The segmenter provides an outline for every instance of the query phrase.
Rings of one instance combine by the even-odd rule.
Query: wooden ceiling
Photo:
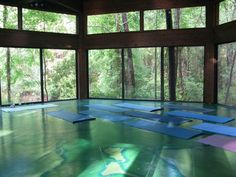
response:
[[[33,9],[40,10],[56,12],[72,14],[78,14],[82,7],[82,5],[81,1],[75,0],[10,0],[12,1],[6,0],[0,0],[0,4],[14,6],[20,7]]]

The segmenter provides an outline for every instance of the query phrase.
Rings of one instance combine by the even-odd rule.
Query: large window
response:
[[[147,10],[149,11],[144,11],[144,30],[161,30],[166,29],[166,14],[165,10]]]
[[[2,104],[11,104],[31,102],[36,102],[41,101],[40,76],[40,68],[39,49],[30,49],[8,48],[0,48],[0,66],[1,84]]]
[[[176,100],[179,101],[199,101],[199,102],[203,100],[203,80],[204,74],[203,76],[204,68],[204,47],[175,47],[174,50],[169,49],[169,55],[165,59],[165,95],[165,99],[168,99],[169,95],[168,93],[170,88],[168,83],[171,76],[169,74],[169,70],[171,69],[175,69],[175,73],[176,83],[175,87],[176,91]],[[169,61],[175,59],[175,63],[176,67],[170,66]],[[173,56],[175,57],[173,58],[169,58],[169,56]]]
[[[218,46],[218,102],[222,104],[233,106],[236,106],[236,42],[232,43],[224,44]]]
[[[44,101],[52,101],[59,100],[72,99],[76,98],[76,62],[75,51],[73,50],[60,50],[50,49],[47,49],[43,50],[43,71],[44,71],[43,75],[44,83]]]
[[[17,9],[16,7],[6,6],[0,5],[0,28],[15,29],[19,28],[18,27],[18,24]]]
[[[220,2],[219,11],[219,24],[221,24],[236,20],[236,4],[235,0],[225,0],[222,2]]]
[[[39,11],[37,10],[23,9],[23,29],[26,30],[36,31],[47,32],[64,33],[68,33],[75,34],[76,32],[76,16],[72,15],[62,14],[49,12]]]
[[[144,30],[160,30],[167,29],[167,19],[169,19],[168,23],[172,25],[172,29],[176,29],[197,28],[204,28],[206,25],[206,11],[204,6],[200,6],[202,7],[181,8],[175,9],[171,9],[171,11],[165,10],[149,10],[144,12]],[[171,17],[172,18],[167,18],[167,15]]]
[[[89,53],[89,96],[91,97],[102,98],[121,98],[122,96],[122,72],[121,65],[122,61],[121,54],[121,49],[105,49],[103,50],[90,50]]]
[[[124,49],[124,61],[125,71],[124,78],[125,94],[125,98],[129,98],[134,99],[134,98],[141,99],[160,99],[161,97],[161,48],[126,48],[128,49]]]
[[[94,15],[88,16],[88,25],[87,29],[88,29],[87,33],[90,34],[109,33],[120,32],[139,31],[140,29],[140,16],[139,12],[129,12],[125,13],[106,14],[100,15]]]

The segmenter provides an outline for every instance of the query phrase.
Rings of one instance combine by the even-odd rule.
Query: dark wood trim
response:
[[[44,69],[43,64],[43,56],[44,58],[43,53],[43,49],[40,49],[40,78],[41,84],[40,82],[41,86],[41,102],[45,103],[44,102],[44,80],[43,76],[44,72],[43,67]]]
[[[134,11],[144,10],[159,9],[166,9],[177,8],[186,7],[205,6],[207,2],[208,1],[202,0],[152,0],[128,0],[130,1],[124,0],[112,0],[114,1],[108,0],[99,1],[91,0],[85,0],[84,3],[85,14],[90,15],[98,14],[111,13],[123,12]]]
[[[88,55],[86,50],[84,49],[79,49],[79,63],[78,61],[79,67],[79,97],[81,99],[87,99],[89,95],[89,89],[88,84],[89,86],[88,75]]]
[[[22,19],[23,21],[22,16],[22,8],[20,7],[18,7],[18,30],[22,30],[23,28],[23,22]]]
[[[218,14],[217,9],[218,11],[216,0],[211,0],[210,2],[209,0],[206,8],[207,12],[206,18],[207,22],[206,26],[207,30],[213,35],[208,36],[210,42],[205,45],[205,52],[204,71],[204,103],[210,104],[214,104],[217,103],[217,53],[216,46],[214,42],[215,35],[215,28],[217,24]]]
[[[144,11],[141,10],[140,13],[140,31],[143,32],[144,32]]]
[[[32,1],[26,2],[28,1],[10,0],[12,1],[6,0],[0,0],[0,4],[2,5],[19,7],[36,10],[47,11],[52,12],[69,14],[76,15],[78,14],[82,7],[82,3],[81,1],[69,0],[52,0],[45,3],[44,2],[44,6],[34,6],[34,8],[31,4]]]
[[[126,98],[125,97],[125,63],[124,52],[124,48],[121,49],[122,64],[122,99]]]
[[[28,48],[26,47],[33,48],[45,48],[66,49],[75,49],[79,48],[78,37],[78,35],[68,34],[60,34],[54,33],[38,32],[24,31],[16,30],[0,29],[0,46],[3,47],[23,47]]]
[[[236,40],[236,32],[235,34],[236,28],[236,21],[234,21],[220,25],[216,26],[215,31],[215,43],[217,44],[224,43],[235,42]]]
[[[167,46],[165,47],[172,46],[184,46],[188,45],[195,46],[200,46],[204,45],[209,42],[209,37],[213,35],[207,30],[203,28],[202,29],[197,29],[174,30],[167,30],[151,31],[141,32],[119,33],[110,34],[88,35],[86,36],[84,46],[89,49],[115,48],[120,48],[125,47],[123,48],[136,47],[150,47]]]

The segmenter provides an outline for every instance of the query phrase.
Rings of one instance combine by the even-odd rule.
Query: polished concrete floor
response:
[[[55,102],[59,107],[10,113],[0,112],[0,177],[87,177],[103,176],[116,177],[122,176],[133,177],[232,177],[236,176],[236,154],[222,149],[204,145],[195,141],[201,138],[207,136],[207,134],[188,140],[184,140],[156,133],[129,127],[121,123],[115,123],[98,119],[94,121],[73,124],[47,115],[47,112],[62,109],[75,112],[86,109],[83,105],[90,103],[113,104],[121,101],[107,100],[83,100],[79,101],[75,101]],[[198,103],[182,103],[180,104],[217,109],[214,114],[236,118],[236,110],[231,109],[218,105],[208,107]],[[145,105],[158,106],[164,103],[158,102],[146,102],[137,102]],[[195,121],[181,125],[185,128],[202,121]],[[236,127],[236,120],[226,124]]]

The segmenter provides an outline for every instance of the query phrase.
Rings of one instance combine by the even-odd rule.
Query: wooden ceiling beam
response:
[[[121,12],[133,11],[151,9],[167,9],[185,7],[203,6],[206,5],[207,0],[174,0],[176,1],[170,0],[128,0],[130,1],[124,0],[105,0],[99,1],[91,0],[88,0],[84,1],[84,8],[85,14],[91,15],[96,14],[110,13]]]

